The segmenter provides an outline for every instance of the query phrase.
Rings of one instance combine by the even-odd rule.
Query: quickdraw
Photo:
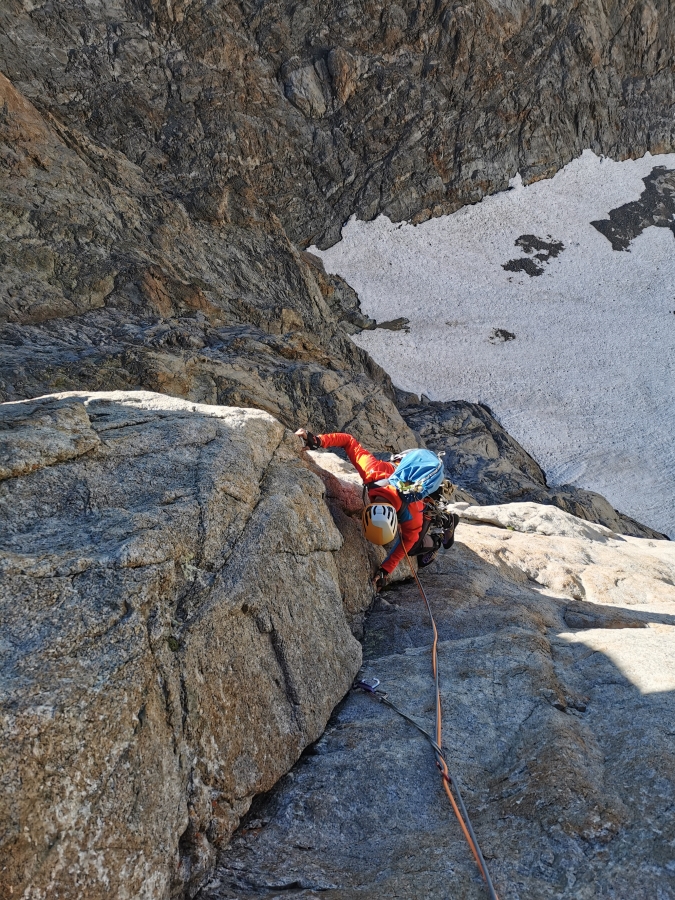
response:
[[[374,696],[384,705],[392,709],[424,735],[434,751],[437,766],[441,774],[444,789],[486,885],[491,900],[499,900],[465,806],[457,780],[451,776],[442,748],[442,711],[437,654],[438,632],[429,601],[406,550],[405,554],[411,571],[426,605],[433,629],[432,665],[435,687],[435,735],[433,736],[411,717],[390,701],[384,691],[378,690],[380,682],[377,678],[371,681],[362,680],[355,683],[354,687]]]

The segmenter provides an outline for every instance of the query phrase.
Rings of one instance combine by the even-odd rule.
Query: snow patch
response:
[[[363,312],[379,320],[408,319],[409,331],[366,331],[353,338],[386,369],[399,387],[440,400],[461,399],[488,404],[511,434],[543,465],[553,483],[571,483],[603,493],[616,508],[675,538],[675,228],[649,225],[631,241],[627,252],[617,251],[592,222],[608,219],[611,210],[639,199],[647,188],[643,181],[658,165],[675,171],[675,154],[617,162],[586,152],[551,178],[525,187],[517,174],[509,189],[450,215],[415,226],[381,217],[370,223],[350,219],[344,228],[341,242],[324,252],[309,248],[323,259],[327,271],[340,274],[359,292]]]

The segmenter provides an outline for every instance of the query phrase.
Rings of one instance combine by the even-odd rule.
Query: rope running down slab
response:
[[[355,686],[373,695],[382,703],[396,712],[423,734],[433,748],[437,766],[441,773],[444,789],[486,885],[491,900],[499,900],[488,871],[457,782],[451,775],[442,750],[442,711],[437,653],[438,632],[429,601],[406,550],[405,553],[410,569],[427,608],[433,630],[432,665],[435,687],[435,735],[433,736],[387,698],[384,692],[377,690],[379,683],[372,685],[365,681],[356,682]]]

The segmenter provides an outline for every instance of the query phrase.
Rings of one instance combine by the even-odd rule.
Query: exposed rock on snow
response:
[[[459,523],[455,546],[422,574],[439,627],[440,675],[445,707],[444,738],[451,772],[458,778],[499,894],[505,900],[539,900],[543,897],[589,900],[605,895],[634,900],[675,897],[675,755],[671,725],[675,711],[675,548],[672,543],[618,536],[549,506],[511,504],[467,513],[485,515],[500,525]],[[445,796],[428,743],[405,722],[364,694],[352,692],[331,720],[325,734],[266,798],[257,800],[241,830],[220,857],[216,872],[199,900],[267,900],[320,895],[328,900],[359,898],[485,898],[485,890]],[[429,624],[414,584],[386,593],[366,622],[363,675],[380,678],[391,699],[429,729],[434,721]]]
[[[65,394],[0,406],[0,546],[1,690],[0,896],[162,898],[198,883],[257,792],[268,790],[322,731],[333,707],[348,688],[361,662],[361,648],[350,632],[370,602],[368,557],[360,563],[350,546],[350,566],[336,565],[344,542],[324,503],[324,485],[299,458],[298,440],[266,412],[195,404],[146,392]]]
[[[632,241],[648,227],[653,226],[669,228],[675,236],[675,171],[669,171],[665,166],[655,167],[651,173],[644,178],[645,189],[639,199],[611,210],[608,218],[590,223],[610,241],[614,250],[621,251],[628,250]]]
[[[544,274],[544,264],[553,258],[557,258],[564,249],[564,245],[560,241],[544,240],[533,235],[526,235],[519,236],[515,241],[515,246],[520,248],[526,256],[510,260],[501,266],[504,270],[512,272],[524,271],[532,277]]]

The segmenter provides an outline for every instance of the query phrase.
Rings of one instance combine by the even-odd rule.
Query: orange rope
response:
[[[435,750],[437,764],[442,776],[443,786],[464,835],[471,850],[479,870],[490,892],[494,896],[495,900],[499,900],[488,874],[479,848],[467,825],[450,788],[453,783],[445,759]],[[403,536],[399,535],[410,570],[416,582],[426,606],[431,621],[434,637],[432,647],[432,669],[435,682],[436,702],[436,744],[438,748],[442,748],[442,710],[439,681],[437,656],[438,632],[428,599],[403,542]]]

